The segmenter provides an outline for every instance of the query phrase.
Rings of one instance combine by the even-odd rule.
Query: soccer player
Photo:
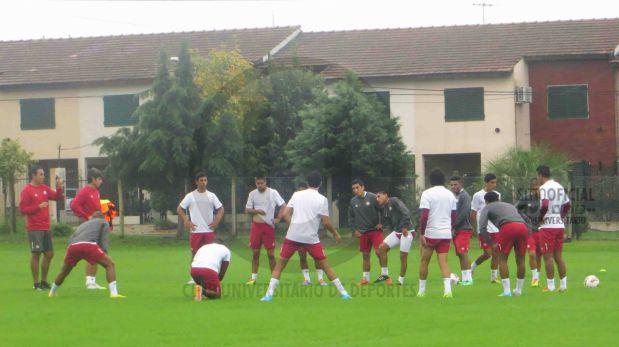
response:
[[[215,194],[207,190],[208,179],[205,173],[199,172],[195,177],[195,181],[197,189],[187,194],[177,208],[177,213],[183,221],[185,226],[190,230],[190,249],[193,257],[201,246],[211,243],[215,238],[215,232],[224,215],[223,205]],[[189,209],[189,218],[184,211]],[[217,211],[216,215],[212,214],[215,209]],[[194,283],[191,279],[188,283]]]
[[[370,252],[373,247],[381,265],[381,275],[377,278],[375,282],[379,282],[386,281],[386,284],[392,284],[392,280],[388,277],[388,269],[381,259],[378,254],[378,248],[383,240],[383,232],[379,229],[380,219],[379,221],[380,209],[375,194],[365,191],[364,183],[359,179],[352,180],[352,190],[354,195],[351,200],[348,211],[349,222],[353,231],[355,237],[359,238],[359,247],[363,260],[362,264],[363,274],[358,285],[368,285],[370,280]]]
[[[540,214],[539,184],[536,177],[530,183],[529,192],[521,197],[516,204],[516,208],[527,224],[529,228],[529,234],[527,240],[527,248],[529,255],[529,262],[532,275],[531,286],[534,287],[539,287],[539,277],[541,261],[541,255],[539,234]]]
[[[447,260],[448,253],[450,246],[453,226],[456,218],[457,201],[452,192],[445,188],[445,177],[442,171],[438,170],[433,170],[430,174],[429,179],[432,187],[424,191],[422,194],[419,207],[421,211],[420,222],[420,231],[421,235],[420,239],[422,247],[419,275],[419,290],[417,294],[418,297],[424,297],[426,292],[426,282],[428,274],[428,266],[433,252],[436,252],[440,269],[443,277],[444,287],[443,298],[451,298],[452,294],[450,272]]]
[[[93,168],[88,171],[87,179],[88,184],[82,188],[71,202],[70,206],[75,216],[77,216],[82,222],[89,220],[94,212],[101,210],[100,196],[99,189],[103,182],[103,176],[100,170]],[[93,264],[87,263],[86,268],[86,280],[85,284],[87,289],[107,289],[96,283],[97,264]]]
[[[495,192],[487,192],[484,197],[486,205],[480,212],[479,217],[480,236],[484,238],[486,243],[490,244],[498,255],[501,279],[503,287],[503,292],[498,296],[507,297],[512,296],[507,260],[513,246],[515,252],[517,268],[517,280],[516,287],[513,294],[517,296],[521,295],[523,290],[525,270],[525,260],[528,230],[526,223],[513,205],[499,201],[499,195]],[[499,227],[499,232],[494,240],[490,235],[488,229],[490,222]]]
[[[97,263],[105,268],[111,298],[115,299],[120,298],[125,298],[125,296],[119,294],[117,288],[115,269],[115,265],[111,258],[107,255],[109,244],[109,225],[103,217],[102,213],[98,211],[93,213],[88,221],[82,223],[72,235],[69,240],[69,246],[64,261],[63,267],[53,283],[49,293],[50,297],[56,296],[58,288],[80,260],[85,259],[88,263],[93,264]]]
[[[403,285],[405,276],[407,269],[407,262],[408,254],[412,245],[415,232],[411,220],[409,210],[401,200],[396,197],[389,197],[387,190],[383,190],[376,193],[378,203],[382,209],[381,211],[382,215],[381,220],[385,222],[389,226],[392,231],[383,241],[378,249],[379,256],[386,268],[388,262],[388,258],[387,254],[389,250],[399,246],[401,266],[398,281],[398,285]]]
[[[284,270],[291,256],[297,251],[305,251],[316,260],[340,293],[342,299],[347,300],[351,298],[332,268],[328,262],[318,235],[319,226],[321,221],[337,242],[341,241],[341,237],[330,221],[328,209],[328,200],[318,192],[321,182],[321,175],[317,172],[312,172],[307,176],[308,189],[294,193],[288,204],[284,213],[284,217],[290,224],[280,252],[280,257],[272,273],[272,277],[265,295],[261,300],[267,302],[271,301],[283,270]]]
[[[498,283],[498,256],[494,253],[492,248],[479,234],[479,225],[477,222],[477,215],[485,206],[485,202],[484,197],[487,192],[495,191],[497,184],[497,177],[492,173],[487,173],[484,178],[484,186],[481,190],[474,194],[471,203],[471,213],[470,217],[471,221],[477,223],[477,230],[479,243],[484,252],[471,265],[471,271],[474,272],[477,266],[481,265],[485,261],[491,257],[491,283]],[[492,237],[497,238],[494,234],[498,233],[498,228],[491,223],[488,226],[488,231]],[[497,192],[499,199],[500,201],[500,193]]]
[[[27,229],[31,252],[30,266],[34,284],[33,287],[36,291],[50,288],[47,278],[50,264],[54,254],[50,227],[49,200],[59,201],[63,199],[63,182],[61,178],[56,177],[56,191],[44,184],[45,180],[45,173],[42,167],[37,166],[29,170],[30,183],[25,186],[21,192],[19,207],[21,213],[26,216],[27,222],[26,230]],[[43,255],[43,260],[41,264],[40,260],[41,252]],[[41,276],[39,281],[39,266]]]
[[[456,255],[459,259],[461,268],[462,280],[461,284],[464,286],[473,285],[471,265],[468,252],[471,238],[473,233],[470,221],[471,198],[467,192],[462,187],[462,181],[460,176],[453,176],[450,180],[450,187],[457,200],[457,214],[453,232],[453,241]]]
[[[571,207],[571,203],[566,191],[563,186],[551,178],[550,168],[545,165],[540,165],[537,169],[538,179],[541,185],[539,189],[540,193],[541,204],[540,215],[542,219],[539,229],[539,237],[541,242],[540,249],[544,260],[547,278],[547,287],[544,291],[551,292],[555,290],[554,273],[554,265],[556,262],[560,278],[560,286],[559,291],[563,291],[567,290],[566,265],[562,257],[563,238],[565,225],[563,220],[567,215]]]
[[[311,285],[311,280],[309,272],[309,266],[307,260],[307,252],[303,251],[299,251],[300,265],[302,273],[304,280],[303,285],[307,286]],[[326,286],[328,285],[326,281],[324,281],[324,271],[320,268],[320,264],[314,259],[314,263],[317,275],[318,281],[320,286]],[[308,187],[307,183],[301,181],[297,186],[297,191],[306,190]]]
[[[191,275],[196,284],[201,287],[201,293],[197,293],[196,298],[198,300],[202,299],[198,295],[212,299],[217,299],[221,298],[221,281],[223,280],[231,259],[231,253],[229,249],[223,245],[221,240],[217,239],[212,243],[201,246],[194,256],[191,266]]]
[[[255,181],[256,189],[250,192],[248,198],[245,209],[245,213],[252,215],[252,221],[250,231],[250,247],[253,253],[251,279],[245,284],[253,285],[257,280],[261,247],[264,246],[268,254],[270,270],[274,270],[275,262],[274,252],[275,244],[275,231],[274,226],[280,221],[286,205],[284,201],[277,190],[267,187],[267,181],[265,176],[256,176]],[[276,207],[279,207],[279,211],[278,216],[274,219]]]

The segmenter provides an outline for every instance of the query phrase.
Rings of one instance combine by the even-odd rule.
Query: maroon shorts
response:
[[[271,226],[269,224],[252,222],[250,230],[250,248],[255,250],[256,249],[260,249],[263,244],[266,249],[275,249],[275,229]]]
[[[563,246],[564,228],[540,228],[538,232],[539,233],[540,249],[542,254],[554,252],[556,250],[561,251]]]
[[[485,239],[480,235],[478,235],[478,237],[480,248],[482,248],[484,250],[492,250],[492,246],[486,243]],[[491,233],[489,234],[493,242],[496,243],[498,242],[498,233]]]
[[[383,231],[368,231],[360,235],[359,242],[359,250],[363,253],[369,253],[373,247],[376,251],[380,245],[383,241]]]
[[[190,246],[192,254],[194,256],[201,246],[208,244],[209,244],[213,242],[215,238],[215,232],[209,232],[205,233],[191,233],[190,236]]]
[[[530,251],[528,252],[535,251],[537,255],[541,254],[540,245],[540,240],[539,236],[540,236],[539,230],[538,232],[534,232],[528,235],[527,242],[527,249]]]
[[[517,255],[523,256],[526,254],[528,233],[528,228],[526,224],[517,222],[512,222],[501,225],[498,235],[498,240],[497,244],[499,252],[503,254],[509,254],[512,248],[513,247]]]
[[[425,240],[426,242],[426,246],[433,249],[438,253],[448,253],[451,243],[451,239],[439,239],[427,238],[426,236]]]
[[[77,243],[69,246],[64,259],[64,263],[69,266],[74,267],[80,260],[85,259],[89,264],[94,265],[107,254],[96,244],[92,243]]]
[[[207,268],[195,268],[191,267],[191,276],[197,284],[208,290],[213,291],[219,294],[221,293],[221,284],[217,272],[211,269]]]
[[[325,256],[324,250],[320,242],[315,244],[310,244],[295,242],[285,238],[281,248],[280,257],[284,259],[289,259],[296,252],[306,252],[316,260],[318,261],[326,259],[326,254]]]
[[[464,254],[468,253],[470,244],[470,240],[472,236],[472,230],[460,230],[455,232],[455,236],[453,239],[456,254]]]

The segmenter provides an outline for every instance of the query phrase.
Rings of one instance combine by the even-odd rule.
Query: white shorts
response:
[[[391,249],[392,249],[399,245],[400,247],[400,251],[403,252],[408,253],[412,245],[413,240],[413,236],[414,230],[410,230],[408,236],[403,236],[402,233],[393,231],[382,241]]]

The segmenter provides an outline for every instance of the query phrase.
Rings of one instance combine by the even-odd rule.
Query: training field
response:
[[[619,241],[579,241],[565,245],[565,256],[568,267],[569,290],[565,293],[543,294],[541,288],[531,288],[529,272],[523,297],[499,298],[500,284],[489,284],[489,263],[482,264],[475,274],[475,286],[454,287],[454,299],[442,299],[442,284],[435,259],[430,268],[427,297],[420,299],[414,297],[417,285],[418,255],[417,240],[409,260],[408,284],[404,287],[372,285],[361,290],[352,287],[360,275],[361,258],[352,239],[344,239],[342,245],[327,247],[327,253],[339,276],[353,297],[351,301],[341,301],[333,287],[302,287],[297,257],[293,258],[272,303],[259,302],[269,278],[266,268],[266,258],[262,259],[258,286],[252,290],[243,285],[249,276],[249,253],[243,240],[234,243],[230,268],[224,282],[224,300],[196,302],[183,294],[184,283],[189,279],[189,254],[187,242],[149,238],[112,239],[110,254],[116,262],[119,290],[127,299],[119,301],[108,299],[109,291],[88,291],[83,287],[84,275],[83,261],[74,271],[60,289],[58,298],[47,298],[47,292],[33,292],[28,264],[29,255],[26,238],[1,236],[0,244],[0,345],[5,346],[99,346],[197,345],[354,346],[364,345],[481,346],[608,346],[616,344],[619,316]],[[50,280],[57,274],[64,256],[65,239],[57,239]],[[585,289],[581,282],[589,273],[600,277],[601,285],[595,289]],[[390,260],[390,274],[397,279],[399,261],[393,251]],[[379,274],[377,259],[372,257],[372,280]],[[459,274],[455,257],[450,253],[451,271]],[[104,271],[99,269],[98,282],[105,285]],[[473,248],[473,256],[479,255],[478,248]],[[315,274],[310,260],[313,282]]]

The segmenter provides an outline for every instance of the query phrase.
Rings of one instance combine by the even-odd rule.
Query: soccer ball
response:
[[[451,273],[450,277],[452,285],[457,285],[459,283],[460,279],[456,274],[452,273]]]
[[[590,275],[585,278],[584,283],[585,287],[589,288],[593,288],[597,287],[600,283],[600,281],[597,277],[593,275]]]

